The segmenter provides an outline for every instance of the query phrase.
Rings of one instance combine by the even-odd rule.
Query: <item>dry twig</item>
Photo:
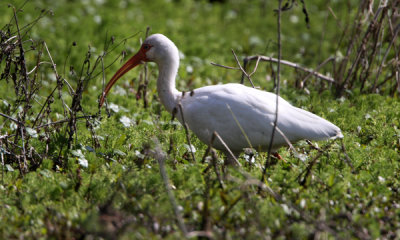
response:
[[[165,168],[165,164],[164,164],[167,157],[166,153],[162,151],[159,144],[157,140],[153,140],[156,144],[155,148],[153,152],[154,156],[158,163],[160,168],[160,173],[165,187],[176,218],[176,220],[180,229],[184,235],[184,236],[188,237],[188,232],[186,227],[181,213],[172,191],[169,183],[169,179]]]
[[[190,150],[192,158],[193,161],[196,162],[195,157],[193,150],[193,146],[192,146],[190,137],[189,133],[189,129],[187,123],[185,121],[183,112],[183,108],[180,102],[178,105],[182,121],[182,124],[185,130],[186,137]]]
[[[286,60],[282,60],[282,58],[279,62],[279,58],[274,58],[265,56],[261,56],[257,55],[258,56],[250,56],[245,58],[244,61],[246,62],[250,62],[256,60],[257,62],[261,61],[277,63],[280,62],[280,64],[284,65],[303,71],[320,79],[333,83],[336,81],[332,78],[324,75],[316,71],[321,67],[322,67],[325,61],[321,64],[322,66],[318,66],[316,70],[311,69],[303,67],[296,63],[291,62]],[[331,61],[330,57],[328,60]],[[309,76],[305,77],[308,78],[308,77]]]
[[[268,154],[266,162],[265,160],[264,168],[262,172],[261,181],[264,182],[267,169],[269,167],[272,149],[276,129],[278,122],[278,115],[279,109],[278,111],[279,103],[280,83],[280,79],[281,47],[281,18],[282,4],[282,0],[279,0],[278,5],[277,24],[278,56],[277,68],[276,81],[276,95],[275,118],[271,136],[268,148]]]

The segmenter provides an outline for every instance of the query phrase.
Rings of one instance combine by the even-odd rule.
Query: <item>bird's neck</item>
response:
[[[157,82],[157,89],[160,100],[168,112],[172,113],[174,108],[177,107],[177,102],[181,93],[176,89],[175,84],[177,73],[179,66],[179,58],[175,59],[171,59],[162,62],[158,64],[159,70],[159,74]]]

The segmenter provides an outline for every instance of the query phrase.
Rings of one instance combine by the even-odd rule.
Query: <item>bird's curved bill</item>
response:
[[[144,52],[143,51],[139,51],[139,52],[127,61],[114,75],[108,83],[105,88],[102,94],[99,103],[100,108],[104,103],[105,99],[105,98],[108,93],[112,87],[117,81],[120,78],[126,73],[133,68],[140,64],[144,61],[146,61],[146,56]]]

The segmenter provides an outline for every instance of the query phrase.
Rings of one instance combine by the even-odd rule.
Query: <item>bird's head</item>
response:
[[[108,83],[105,88],[102,94],[99,103],[100,108],[103,104],[106,96],[112,87],[117,81],[120,78],[126,73],[138,65],[145,62],[154,62],[158,64],[165,62],[171,61],[171,57],[179,56],[177,48],[173,42],[165,36],[161,34],[154,34],[145,39],[138,52],[125,63],[114,75]]]

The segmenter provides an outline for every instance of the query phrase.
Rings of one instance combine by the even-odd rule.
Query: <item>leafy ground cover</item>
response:
[[[379,9],[378,5],[371,5],[371,12],[367,11],[365,1],[332,1],[296,2],[292,8],[282,13],[282,34],[283,58],[314,69],[326,59],[334,56],[335,60],[317,71],[332,76],[339,82],[332,85],[319,79],[302,80],[308,75],[284,66],[281,75],[281,95],[292,103],[315,113],[338,125],[344,133],[344,141],[309,143],[302,141],[295,145],[296,152],[283,148],[279,151],[286,161],[273,161],[267,171],[266,181],[260,181],[267,153],[241,155],[242,168],[224,168],[222,156],[209,154],[202,160],[207,147],[191,134],[193,147],[188,145],[183,127],[165,111],[157,98],[155,89],[156,67],[150,63],[147,71],[136,70],[124,77],[109,96],[107,108],[99,111],[97,101],[104,83],[139,46],[149,25],[151,33],[160,32],[172,38],[181,51],[182,61],[176,86],[184,91],[205,85],[240,81],[241,72],[212,66],[210,62],[232,66],[236,65],[231,48],[241,57],[258,54],[276,57],[276,1],[229,1],[211,4],[205,1],[133,1],[90,0],[82,1],[13,1],[0,3],[1,38],[0,123],[1,176],[0,195],[0,236],[4,239],[147,239],[169,238],[198,237],[217,239],[330,238],[399,238],[399,194],[400,104],[398,97],[397,22],[391,20],[396,13],[395,4]],[[276,65],[261,63],[252,80],[263,89],[273,91]],[[166,190],[160,169],[166,168],[171,196]],[[195,149],[195,162],[191,157],[191,148]],[[376,17],[376,25],[368,24]]]

